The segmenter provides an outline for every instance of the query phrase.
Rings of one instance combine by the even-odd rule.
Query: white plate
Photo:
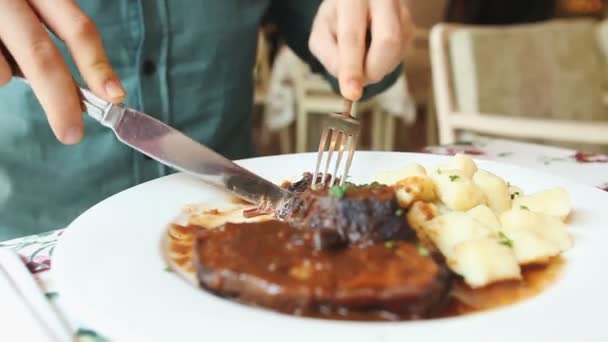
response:
[[[414,322],[344,322],[299,318],[245,306],[215,297],[188,284],[174,274],[165,271],[166,263],[161,253],[160,243],[166,227],[185,204],[212,201],[220,203],[229,197],[181,173],[146,183],[118,194],[96,205],[74,221],[62,236],[56,249],[53,261],[54,278],[70,312],[93,328],[117,341],[244,341],[248,340],[281,341],[315,341],[339,339],[345,341],[462,341],[466,340],[495,341],[568,341],[582,339],[586,341],[608,341],[608,295],[608,273],[605,266],[608,261],[608,194],[578,183],[514,166],[478,160],[480,167],[491,171],[530,192],[563,185],[570,193],[574,209],[570,228],[576,243],[566,255],[567,263],[565,271],[560,280],[536,297],[502,309],[449,319]],[[394,169],[411,162],[432,165],[443,163],[446,157],[422,154],[358,152],[352,169],[353,182],[369,182],[378,171]],[[241,161],[240,164],[276,182],[297,178],[314,163],[315,154],[306,154],[259,158]]]

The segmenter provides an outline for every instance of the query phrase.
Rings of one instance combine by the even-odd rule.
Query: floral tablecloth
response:
[[[472,142],[468,142],[445,146],[424,147],[423,152],[430,153],[452,155],[459,152],[471,155],[475,158],[501,161],[535,169],[568,178],[608,191],[608,155],[587,153],[560,148],[502,140],[480,140]],[[106,341],[102,333],[95,331],[93,327],[84,326],[77,317],[69,315],[62,305],[61,294],[56,290],[50,273],[53,251],[63,229],[41,234],[8,241],[0,242],[0,247],[8,247],[18,252],[45,292],[49,300],[73,327],[78,341]]]

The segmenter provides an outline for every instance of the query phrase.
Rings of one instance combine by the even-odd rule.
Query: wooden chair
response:
[[[484,28],[451,24],[438,24],[432,29],[430,38],[434,96],[436,104],[440,144],[454,143],[462,132],[470,132],[525,140],[534,139],[544,141],[601,145],[608,145],[608,117],[602,108],[600,113],[589,113],[590,117],[579,114],[556,114],[550,110],[546,113],[534,113],[526,112],[526,105],[520,105],[519,97],[527,97],[527,107],[535,107],[534,96],[520,89],[505,92],[501,103],[518,103],[516,112],[506,113],[493,110],[486,105],[478,104],[488,99],[479,93],[484,84],[479,84],[473,95],[477,97],[477,107],[484,107],[480,110],[470,110],[462,107],[475,107],[470,104],[463,106],[462,91],[459,96],[459,86],[467,87],[466,82],[475,82],[480,75],[453,67],[461,63],[468,63],[475,67],[484,70],[480,60],[467,58],[467,53],[473,54],[472,49],[457,53],[454,45],[464,41],[453,39],[455,35],[473,31],[478,33],[490,35],[504,43],[504,48],[495,51],[489,58],[500,58],[504,62],[504,54],[509,55],[511,47],[517,47],[518,41],[511,36],[507,40],[501,31],[520,30],[518,34],[537,34],[544,29],[553,30],[554,34],[551,39],[562,39],[562,35],[555,34],[556,27],[564,30],[563,40],[568,34],[581,31],[573,26],[590,24],[574,21],[557,21],[549,23],[529,24],[525,26],[495,27]],[[552,54],[558,54],[561,59],[565,52],[578,47],[542,42],[538,44],[529,44],[521,50],[527,52],[518,60],[513,60],[509,63],[503,63],[505,70],[516,73],[514,77],[529,77],[523,85],[538,92],[536,99],[540,101],[567,103],[571,100],[574,107],[583,100],[580,96],[603,96],[594,84],[588,83],[589,93],[559,94],[567,98],[551,98],[549,92],[542,91],[550,86],[558,93],[561,84],[549,84],[542,77],[536,78],[526,73],[541,73],[533,67],[546,68],[546,74],[558,81],[569,78],[572,74],[559,74],[571,72],[548,67]],[[605,76],[606,59],[603,55],[602,64],[598,65],[597,73]],[[580,51],[582,58],[588,58],[589,54],[598,53],[599,49],[588,48],[591,51]],[[585,61],[569,61],[568,68],[576,68]],[[583,80],[573,78],[573,82],[581,81],[586,84]],[[565,82],[563,86],[572,86],[572,83]],[[524,63],[535,63],[524,68]],[[546,60],[534,56],[547,56]],[[498,86],[503,87],[499,79]]]
[[[258,40],[256,62],[254,69],[254,78],[256,82],[254,92],[254,106],[264,106],[270,82],[271,67],[270,62],[270,51],[269,43],[264,31],[260,29],[258,32]],[[278,131],[279,141],[279,150],[281,154],[291,153],[293,150],[293,146],[290,134],[290,128],[286,127]],[[262,144],[267,145],[271,143],[272,134],[266,126],[267,125],[262,124],[261,131],[261,140]]]

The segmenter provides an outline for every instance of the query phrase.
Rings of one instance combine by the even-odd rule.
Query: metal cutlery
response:
[[[120,104],[113,104],[97,96],[87,89],[79,88],[84,108],[90,116],[114,132],[119,141],[152,158],[176,170],[193,175],[212,185],[228,190],[237,196],[253,204],[280,212],[285,206],[291,197],[290,192],[249,171],[194,140],[175,129],[146,114]],[[17,64],[8,51],[0,41],[0,50],[7,58],[13,70],[13,76],[27,83]]]
[[[345,100],[345,110],[341,113],[334,113],[329,115],[329,120],[321,136],[312,185],[331,186],[336,184],[343,185],[348,177],[348,173],[352,163],[357,144],[360,131],[360,124],[358,119],[354,117],[351,113],[353,105],[351,101]],[[339,175],[341,163],[345,150],[347,154],[347,158],[342,173]],[[332,159],[335,153],[337,153],[337,158],[332,165]],[[323,171],[321,172],[321,164],[325,164]],[[324,163],[323,163],[324,155],[327,155]],[[328,172],[333,169],[333,173]],[[324,152],[327,147],[327,153]]]

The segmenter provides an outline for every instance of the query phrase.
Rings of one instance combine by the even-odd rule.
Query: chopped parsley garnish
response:
[[[499,243],[508,247],[513,248],[513,240],[512,240],[506,236],[503,232],[499,232]]]
[[[520,205],[520,208],[524,210],[529,210],[527,211],[531,210],[526,206],[524,205]]]
[[[450,175],[449,178],[451,182],[453,182],[457,180],[458,178],[459,180],[459,176],[457,175]]]
[[[516,191],[517,192],[515,192],[510,195],[511,199],[514,199],[516,195],[517,196],[520,196],[520,193]]]
[[[440,174],[441,176],[442,172],[441,169],[437,169],[437,174]]]
[[[426,248],[423,246],[419,245],[417,246],[419,255],[424,256],[428,256],[430,255],[430,251]]]
[[[395,212],[395,216],[402,216],[403,214],[403,209],[401,208],[397,209]]]
[[[386,248],[390,250],[394,250],[396,247],[396,243],[393,241],[386,241],[384,245],[385,245]]]
[[[331,187],[328,191],[329,195],[335,198],[340,199],[344,197],[347,190],[348,190],[349,186],[348,184],[343,184],[345,185],[335,185]]]
[[[172,273],[173,271],[173,270],[170,266],[166,266],[164,270],[165,272]]]

